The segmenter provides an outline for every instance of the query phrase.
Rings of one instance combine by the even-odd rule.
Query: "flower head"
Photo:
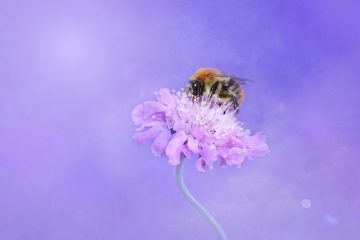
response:
[[[172,93],[167,89],[161,89],[155,93],[156,101],[147,101],[142,104],[135,107],[132,113],[132,117],[135,124],[140,126],[134,136],[135,141],[140,144],[152,142],[151,151],[158,156],[166,156],[170,164],[175,165],[179,165],[181,154],[190,159],[195,155],[197,157],[196,166],[199,171],[203,171],[208,168],[212,169],[215,162],[219,162],[220,165],[234,165],[240,167],[245,158],[252,158],[265,155],[268,151],[268,147],[265,141],[265,137],[261,132],[250,136],[250,131],[243,128],[241,123],[236,118],[235,111],[225,104],[220,105],[214,101],[210,102],[203,98],[194,99],[190,97],[184,92]]]

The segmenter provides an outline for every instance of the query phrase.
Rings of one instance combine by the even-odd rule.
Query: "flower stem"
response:
[[[219,237],[219,239],[224,240],[228,240],[228,239],[225,233],[220,225],[212,215],[201,205],[189,191],[186,186],[184,180],[183,176],[184,158],[182,157],[179,165],[177,166],[176,171],[176,177],[178,186],[180,190],[185,197],[191,204],[194,208],[198,210],[203,217],[210,223],[213,228],[217,233]]]

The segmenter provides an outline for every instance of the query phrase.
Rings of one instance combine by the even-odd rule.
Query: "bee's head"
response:
[[[212,68],[200,68],[191,76],[190,77],[190,84],[189,89],[190,93],[194,96],[202,96],[205,90],[205,85],[209,85],[210,83],[214,82],[216,78],[218,75],[222,75],[222,72],[216,69]]]

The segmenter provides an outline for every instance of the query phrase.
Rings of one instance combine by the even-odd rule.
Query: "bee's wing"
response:
[[[254,80],[246,79],[247,78],[242,78],[232,75],[222,74],[224,75],[218,75],[217,77],[223,78],[227,80],[231,80],[231,79],[235,81],[241,85],[246,85],[248,81],[249,82],[254,82]]]
[[[231,78],[238,82],[240,85],[247,85],[248,82],[255,82],[255,81],[250,79],[237,77],[238,76],[231,76]]]

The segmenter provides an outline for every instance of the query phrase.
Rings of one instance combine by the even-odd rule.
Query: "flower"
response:
[[[240,167],[245,159],[263,156],[269,151],[268,146],[265,141],[265,136],[261,132],[250,136],[250,131],[243,128],[241,123],[237,120],[235,111],[225,104],[220,105],[213,101],[210,102],[203,98],[194,99],[188,96],[185,92],[171,93],[169,89],[161,89],[155,93],[156,101],[146,101],[142,104],[136,106],[132,112],[133,122],[139,126],[134,137],[135,142],[141,144],[152,143],[151,149],[154,155],[159,156],[166,156],[171,165],[179,165],[181,154],[190,160],[195,154],[197,158],[195,166],[200,171],[207,169],[212,169],[215,162],[219,162],[220,165],[232,165]]]

